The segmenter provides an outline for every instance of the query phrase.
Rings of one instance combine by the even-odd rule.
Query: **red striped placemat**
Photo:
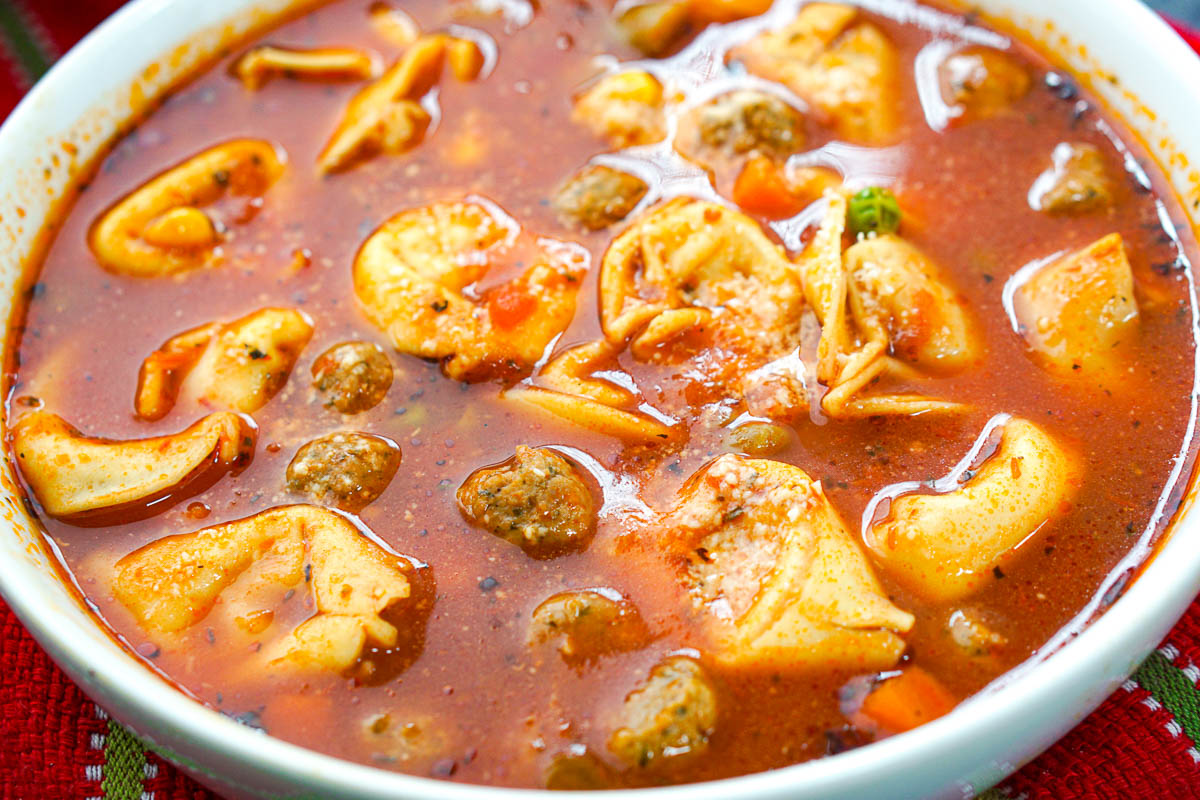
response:
[[[1099,800],[1103,798],[1200,798],[1200,607],[1197,601],[1164,643],[1112,697],[1061,741],[1006,782],[982,795],[989,800],[1027,798],[1054,800]],[[0,789],[5,800],[96,800],[211,800],[215,797],[143,747],[139,741],[81,693],[49,659],[0,600]],[[6,115],[39,76],[74,43],[121,4],[114,0],[0,0],[0,117]],[[1176,28],[1195,49],[1200,50],[1200,35],[1176,24]]]

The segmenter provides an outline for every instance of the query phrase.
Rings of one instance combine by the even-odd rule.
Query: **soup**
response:
[[[714,779],[786,766],[867,744],[936,718],[1063,637],[1119,596],[1134,556],[1170,524],[1192,463],[1195,318],[1186,217],[1138,143],[1063,71],[968,13],[900,2],[844,4],[715,0],[631,4],[342,0],[290,17],[183,84],[115,144],[80,189],[37,270],[14,339],[8,377],[9,448],[47,535],[100,621],[165,680],[235,720],[297,744],[383,768],[471,783],[567,789],[657,785]]]

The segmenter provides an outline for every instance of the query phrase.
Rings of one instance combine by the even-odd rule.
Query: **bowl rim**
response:
[[[724,800],[728,797],[759,798],[780,796],[802,786],[806,793],[845,792],[847,775],[856,775],[854,785],[885,785],[916,764],[924,764],[989,727],[1021,727],[1021,720],[1037,708],[1055,705],[1059,687],[1083,679],[1098,663],[1110,664],[1127,677],[1177,620],[1200,590],[1200,548],[1187,546],[1200,534],[1200,511],[1189,502],[1200,488],[1189,484],[1182,507],[1122,596],[1072,639],[1020,677],[992,691],[976,695],[948,715],[907,733],[853,750],[775,770],[714,781],[666,787],[604,791],[605,798],[685,797],[696,800]],[[23,624],[62,668],[102,705],[138,710],[138,734],[153,741],[159,731],[182,737],[229,763],[303,784],[321,796],[349,796],[367,798],[434,797],[455,800],[541,800],[546,790],[455,783],[389,771],[324,754],[259,733],[207,708],[163,680],[148,680],[147,667],[126,653],[90,648],[85,638],[71,636],[79,621],[39,610],[37,591],[20,569],[0,570],[0,592]],[[0,128],[0,155],[13,131],[33,123],[54,86],[74,79],[84,65],[178,0],[133,0],[113,14],[62,57],[22,100]],[[1107,0],[1106,15],[1121,19],[1125,37],[1150,50],[1176,74],[1181,99],[1200,107],[1200,60],[1167,22],[1136,0]],[[11,534],[11,523],[0,523]],[[1178,194],[1177,180],[1169,181]]]

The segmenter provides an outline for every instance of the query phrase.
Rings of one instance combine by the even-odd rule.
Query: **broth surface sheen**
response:
[[[483,70],[471,81],[444,74],[420,99],[433,118],[421,141],[402,154],[382,153],[322,175],[316,165],[347,106],[368,80],[299,80],[286,70],[252,90],[236,75],[238,59],[254,46],[361,49],[389,67],[407,50],[380,31],[378,2],[338,0],[287,20],[180,86],[110,149],[61,221],[15,329],[6,408],[12,423],[40,409],[57,414],[89,436],[123,440],[175,434],[219,407],[186,391],[153,422],[134,413],[133,399],[146,356],[182,332],[274,307],[301,311],[313,329],[283,385],[252,417],[257,439],[252,461],[215,480],[199,479],[135,506],[85,517],[38,515],[99,619],[151,667],[202,703],[282,739],[357,762],[456,781],[507,786],[636,786],[709,780],[772,769],[832,754],[900,731],[869,715],[869,694],[899,673],[923,675],[956,704],[1027,660],[1080,614],[1128,552],[1165,531],[1180,501],[1194,457],[1189,428],[1195,383],[1195,313],[1190,275],[1195,243],[1165,179],[1119,122],[1037,52],[956,11],[894,0],[865,3],[857,13],[895,45],[897,135],[885,146],[852,144],[778,83],[771,91],[801,108],[803,143],[789,164],[834,169],[852,193],[876,185],[895,192],[902,215],[899,234],[934,262],[973,322],[982,358],[959,371],[900,378],[905,389],[967,405],[959,412],[833,419],[814,407],[792,417],[767,458],[799,467],[816,481],[895,607],[915,616],[899,661],[885,670],[736,663],[717,657],[661,556],[655,521],[701,480],[688,480],[724,453],[748,453],[729,437],[738,423],[765,421],[715,377],[739,364],[735,350],[697,347],[698,357],[646,359],[623,347],[606,362],[606,381],[636,387],[643,412],[676,421],[677,438],[649,445],[622,441],[501,395],[569,348],[602,340],[599,274],[612,240],[672,196],[713,201],[731,208],[742,156],[707,173],[671,146],[681,115],[723,92],[765,86],[733,53],[758,33],[787,25],[802,5],[780,0],[762,17],[701,25],[653,59],[621,40],[608,2],[402,2],[418,29],[479,43]],[[117,561],[151,543],[300,502],[334,506],[295,491],[288,465],[307,442],[344,430],[371,434],[399,445],[399,466],[376,500],[337,512],[372,542],[400,556],[419,618],[383,614],[401,633],[391,648],[369,644],[349,671],[260,669],[263,648],[316,613],[308,588],[275,586],[264,626],[216,606],[208,618],[170,635],[145,628],[112,588]],[[585,266],[571,321],[531,368],[487,380],[455,381],[438,362],[398,352],[356,298],[352,266],[365,241],[398,212],[475,197],[531,235],[469,291],[481,298],[524,271],[536,246]],[[1000,415],[1032,421],[1068,453],[1081,476],[1070,497],[964,597],[938,600],[897,576],[863,540],[864,528],[885,520],[898,499],[877,500],[887,487],[916,482],[918,495],[953,491],[973,477],[999,445],[982,434]],[[146,278],[103,269],[88,241],[94,224],[123,197],[198,152],[240,138],[264,139],[286,156],[282,174],[248,211],[226,196],[214,206],[230,220],[216,265]],[[1131,269],[1138,314],[1135,340],[1120,342],[1119,367],[1100,378],[1057,373],[1033,357],[1014,316],[1013,297],[1029,274],[1112,233],[1120,233]],[[477,470],[508,463],[519,446],[549,449],[578,471],[596,507],[593,527],[563,551],[533,554],[468,520],[457,494]],[[715,721],[677,757],[623,761],[611,742],[624,703],[657,670],[680,659],[701,665],[717,705]],[[531,616],[548,597],[580,588],[623,600],[645,625],[635,644],[581,659],[560,658],[555,643],[529,644]],[[663,85],[668,109],[664,140],[618,149],[572,118],[575,97],[616,69],[645,68]],[[973,46],[1005,53],[1028,74],[1030,86],[993,115],[939,125],[932,60]],[[591,162],[627,171],[646,182],[649,191],[627,218],[597,231],[566,223],[552,202],[559,185]],[[395,370],[381,403],[343,415],[312,385],[315,360],[350,340],[377,344]],[[1048,213],[1031,208],[1031,189],[1061,143],[1093,148],[1109,177],[1107,206],[1084,213]],[[815,198],[784,220],[748,213],[793,262],[811,245],[829,201]],[[974,448],[981,454],[949,483],[943,480]],[[235,579],[229,593],[259,591]]]

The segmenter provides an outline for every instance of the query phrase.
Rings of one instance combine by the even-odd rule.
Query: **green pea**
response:
[[[900,228],[901,212],[895,195],[888,189],[877,187],[870,187],[859,192],[850,199],[848,207],[848,221],[851,231],[856,234],[877,233],[894,233]]]

